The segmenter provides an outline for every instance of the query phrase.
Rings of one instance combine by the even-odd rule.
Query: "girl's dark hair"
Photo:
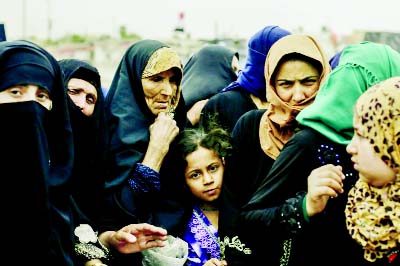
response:
[[[178,144],[179,153],[181,157],[180,160],[182,164],[182,173],[187,166],[186,157],[187,155],[195,151],[200,147],[201,147],[215,151],[220,158],[225,157],[229,157],[231,154],[233,149],[231,136],[230,133],[219,125],[214,117],[209,117],[205,125],[200,125],[195,128],[187,128],[180,132]]]

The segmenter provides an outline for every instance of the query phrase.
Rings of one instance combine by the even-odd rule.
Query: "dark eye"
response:
[[[200,173],[196,172],[192,172],[194,173],[191,173],[189,177],[192,179],[198,179],[200,177]]]
[[[151,76],[150,80],[156,82],[162,81],[163,77],[157,75],[152,77]]]
[[[45,100],[50,99],[49,94],[46,92],[42,92],[38,94],[38,97],[41,99]]]
[[[78,90],[74,89],[72,89],[68,88],[68,94],[73,95],[74,95],[78,94]]]
[[[317,79],[313,78],[308,78],[310,79],[306,79],[301,82],[303,85],[308,86],[312,86],[317,83]]]
[[[278,80],[277,85],[282,87],[287,88],[291,87],[293,84],[293,82],[289,81],[279,81]]]
[[[96,102],[96,100],[93,96],[89,95],[86,97],[86,102],[89,104],[95,104]]]
[[[178,77],[174,76],[170,78],[170,82],[176,84],[178,84],[179,80]]]
[[[16,96],[19,95],[23,94],[22,93],[20,88],[13,88],[9,90],[10,93]]]
[[[219,166],[218,164],[212,164],[211,166],[210,164],[209,170],[212,172],[216,172],[218,170]]]

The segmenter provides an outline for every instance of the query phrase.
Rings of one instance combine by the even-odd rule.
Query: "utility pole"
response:
[[[48,14],[47,29],[48,30],[47,35],[47,39],[50,40],[52,39],[52,26],[51,9],[51,0],[47,0],[47,10]]]
[[[22,38],[25,39],[26,37],[26,21],[27,23],[26,18],[26,0],[22,0]]]

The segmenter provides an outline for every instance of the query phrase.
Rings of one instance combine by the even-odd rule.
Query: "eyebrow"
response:
[[[299,80],[302,81],[312,78],[318,78],[321,76],[312,75],[314,76],[308,76],[301,79]],[[277,79],[277,81],[293,81],[298,79],[288,79],[282,78],[284,79]]]

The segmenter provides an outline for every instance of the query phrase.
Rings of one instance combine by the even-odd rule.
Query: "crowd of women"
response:
[[[365,42],[348,45],[330,59],[326,57],[323,47],[310,35],[294,34],[278,26],[265,26],[249,39],[247,57],[243,69],[239,69],[240,54],[224,46],[208,45],[195,52],[184,66],[175,48],[156,40],[141,40],[131,45],[120,60],[107,94],[103,95],[100,72],[90,63],[74,58],[57,59],[38,44],[23,40],[0,41],[0,166],[6,190],[2,192],[5,227],[4,256],[17,264],[42,263],[70,266],[139,265],[148,266],[171,265],[191,266],[252,265],[300,266],[307,265],[399,265],[400,256],[400,53],[385,44]]]

